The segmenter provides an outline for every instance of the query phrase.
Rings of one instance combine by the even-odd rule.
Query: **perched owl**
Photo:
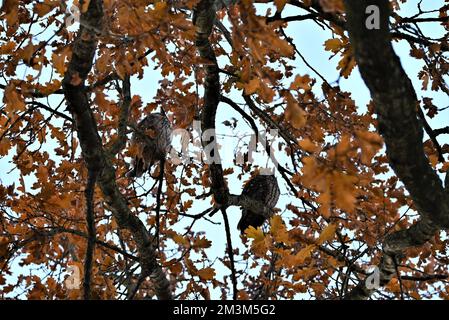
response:
[[[127,174],[128,177],[140,177],[156,162],[165,159],[167,154],[170,150],[172,129],[170,123],[165,115],[161,113],[151,113],[140,122],[137,126],[141,134],[134,132],[131,141],[131,145],[137,145],[138,152],[135,158],[132,162],[132,168]],[[142,132],[146,135],[146,138],[142,137]]]
[[[243,188],[242,194],[252,199],[260,201],[268,208],[273,209],[276,205],[280,195],[280,190],[276,179],[274,175],[257,175],[250,180]],[[237,228],[243,233],[250,226],[256,228],[262,225],[266,218],[262,213],[255,212],[244,209],[242,209],[242,215]]]

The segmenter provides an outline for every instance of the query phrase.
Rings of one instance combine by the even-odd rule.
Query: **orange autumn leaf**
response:
[[[284,8],[288,1],[289,0],[276,0],[274,1],[277,8],[278,12],[281,12]]]
[[[0,45],[0,55],[2,55],[9,54],[13,52],[16,46],[16,43],[13,41],[9,41],[4,44]]]
[[[90,2],[90,0],[84,0],[82,4],[81,11],[83,13],[85,13],[87,10],[89,6]]]
[[[307,121],[307,115],[306,111],[301,108],[296,100],[290,95],[288,95],[287,98],[287,107],[285,113],[286,120],[290,122],[293,127],[297,129],[300,129],[306,125]]]
[[[69,52],[70,51],[66,49],[58,53],[53,53],[52,56],[52,62],[55,69],[57,73],[61,74],[59,75],[64,75],[66,70],[66,58],[68,58]]]
[[[34,57],[36,50],[37,46],[35,45],[30,41],[29,43],[17,52],[18,57],[22,59],[26,64],[30,64],[32,61],[30,60]]]
[[[2,6],[2,11],[5,13],[3,17],[6,19],[8,25],[10,26],[14,25],[17,21],[18,20],[19,2],[18,0],[4,0]]]
[[[192,246],[194,249],[197,248],[207,248],[211,247],[212,243],[211,241],[205,238],[200,238],[194,241]]]
[[[343,45],[342,41],[338,38],[334,38],[332,39],[326,40],[324,45],[326,50],[329,51],[333,51],[331,52],[336,53],[338,52],[342,49]]]
[[[1,258],[5,258],[8,252],[8,250],[9,240],[5,237],[0,237],[0,256]]]
[[[178,244],[183,246],[187,246],[189,245],[189,241],[183,236],[178,234],[175,234],[172,238],[174,242]]]
[[[340,13],[344,12],[344,4],[343,0],[320,0],[319,2],[322,7],[324,12],[331,12]]]
[[[47,1],[36,3],[34,6],[34,11],[39,15],[37,16],[42,17],[44,16],[50,12],[57,6],[58,6],[58,1],[53,1],[45,0]]]
[[[303,76],[297,75],[295,78],[294,82],[290,85],[290,89],[293,90],[295,90],[302,89],[306,91],[311,90],[311,84],[312,80],[309,75],[305,75]]]
[[[312,244],[313,245],[308,245],[304,248],[299,251],[295,256],[295,264],[298,265],[304,263],[305,259],[309,258],[314,250],[315,250],[316,246]]]
[[[270,223],[271,229],[270,227],[270,232],[273,237],[274,240],[281,243],[290,244],[289,236],[285,225],[282,220],[282,219],[279,215],[275,215],[270,219]]]
[[[336,206],[348,212],[354,212],[355,208],[357,193],[356,187],[358,180],[357,178],[348,174],[340,172],[332,172],[333,193],[335,198],[335,202]]]
[[[0,156],[6,156],[11,148],[12,147],[11,142],[5,139],[2,139],[0,142]]]
[[[211,280],[215,277],[215,269],[209,267],[207,268],[206,268],[198,270],[197,274],[201,279],[206,281]]]
[[[248,83],[244,85],[245,94],[248,95],[254,94],[260,87],[260,80],[257,78],[252,78]]]
[[[16,87],[13,83],[10,83],[6,88],[4,92],[3,102],[4,102],[6,106],[5,110],[7,111],[5,112],[16,112],[25,110],[26,106],[23,98],[19,93],[17,88]]]
[[[302,149],[310,153],[313,153],[319,151],[320,148],[312,142],[309,138],[306,138],[299,141],[298,144]]]
[[[370,164],[373,157],[383,146],[383,140],[378,133],[365,131],[359,131],[355,134],[359,140],[362,151],[362,163],[366,164]]]
[[[317,245],[321,245],[330,240],[334,237],[336,232],[337,226],[334,224],[329,224],[320,234],[320,235],[317,241]]]
[[[265,238],[265,236],[260,228],[257,228],[257,229],[252,226],[251,226],[245,230],[245,233],[248,238],[253,239],[254,239],[254,242],[260,242],[264,240]]]

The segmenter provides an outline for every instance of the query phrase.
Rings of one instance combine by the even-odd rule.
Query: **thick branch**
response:
[[[238,296],[237,281],[236,272],[235,267],[234,254],[231,236],[231,233],[228,219],[226,209],[222,209],[221,211],[223,216],[225,228],[226,237],[227,241],[227,249],[229,257],[230,263],[231,275],[231,279],[233,287],[233,299],[236,300]]]
[[[402,255],[404,250],[409,247],[422,245],[432,237],[438,229],[449,228],[449,202],[441,181],[430,165],[423,148],[423,128],[417,114],[418,100],[410,80],[403,69],[399,59],[392,47],[388,24],[390,12],[389,0],[357,1],[345,0],[347,15],[347,24],[351,42],[361,74],[372,95],[374,102],[379,124],[379,129],[385,140],[387,154],[391,166],[397,175],[402,181],[410,194],[422,219],[409,229],[394,233],[385,239],[383,250],[384,254],[379,266],[380,276],[380,286],[386,285],[395,273],[396,258]],[[380,9],[380,29],[368,30],[365,25],[365,14],[366,6],[371,4],[377,5]],[[363,281],[346,297],[350,299],[366,299],[373,293],[374,289],[368,289]]]
[[[449,126],[446,127],[437,129],[436,129],[433,131],[436,137],[437,136],[443,134],[449,134]]]
[[[49,112],[70,122],[73,122],[73,119],[65,114],[54,109],[42,103],[35,101],[27,102],[27,104],[29,104],[45,110]]]
[[[94,194],[97,176],[97,172],[89,171],[87,184],[85,192],[86,204],[86,221],[88,234],[87,243],[86,254],[84,266],[84,280],[83,284],[84,294],[84,299],[88,301],[91,297],[91,276],[93,264],[94,254],[96,239],[95,219],[94,204]]]
[[[127,132],[128,118],[131,101],[130,75],[127,75],[123,81],[123,86],[121,92],[122,97],[120,114],[117,132],[118,134],[117,140],[114,142],[109,151],[112,155],[116,155],[119,152],[125,147],[127,139]]]
[[[95,238],[95,243],[107,249],[114,251],[135,262],[139,262],[139,259],[133,255],[122,249],[112,244],[96,239]],[[55,234],[62,233],[67,233],[79,236],[87,239],[88,238],[88,234],[78,230],[59,227],[54,227],[56,228],[51,228],[51,229],[47,234],[46,232],[46,236],[51,236]]]
[[[130,211],[125,198],[120,192],[116,182],[116,174],[109,155],[104,151],[92,110],[90,109],[87,91],[84,83],[91,68],[98,41],[97,36],[91,30],[83,27],[85,24],[100,29],[103,16],[102,0],[91,0],[88,9],[81,17],[81,26],[73,46],[73,54],[63,81],[64,92],[69,108],[73,115],[84,159],[88,170],[99,173],[98,183],[111,210],[120,228],[130,231],[137,246],[143,274],[148,274],[152,278],[155,288],[156,295],[161,299],[172,299],[168,281],[162,269],[156,261],[156,254],[153,239],[148,233],[144,224]]]
[[[195,44],[200,55],[204,59],[209,61],[204,67],[205,71],[204,92],[204,104],[201,116],[201,127],[203,134],[209,131],[210,137],[208,140],[202,139],[203,147],[212,144],[211,153],[205,156],[210,159],[220,159],[216,140],[215,129],[215,121],[217,108],[220,100],[220,90],[219,69],[214,50],[209,40],[215,20],[214,0],[203,0],[198,3],[194,13],[194,22],[196,29],[196,33]],[[229,192],[223,177],[223,170],[220,161],[209,161],[209,167],[211,179],[211,186],[215,201],[219,204],[226,204]]]

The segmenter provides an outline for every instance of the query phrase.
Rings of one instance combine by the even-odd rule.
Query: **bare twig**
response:
[[[160,159],[159,170],[160,170],[158,180],[158,187],[156,199],[156,229],[155,234],[156,244],[156,248],[159,249],[159,244],[160,224],[160,215],[161,201],[162,191],[164,176],[164,171],[165,161],[163,158],[161,161]]]
[[[91,297],[91,280],[93,261],[96,239],[95,219],[94,206],[94,193],[97,176],[97,172],[89,170],[88,175],[88,179],[86,188],[85,192],[86,204],[86,220],[88,235],[88,239],[87,243],[86,254],[84,264],[84,280],[83,284],[84,294],[84,299],[88,301]]]
[[[226,209],[221,209],[221,210],[223,217],[224,222],[227,241],[227,249],[229,257],[230,263],[231,275],[231,279],[233,287],[233,299],[236,300],[238,296],[237,284],[237,280],[235,267],[234,256],[233,248],[232,244],[231,233],[228,219]]]

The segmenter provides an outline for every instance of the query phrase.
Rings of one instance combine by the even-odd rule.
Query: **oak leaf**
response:
[[[201,279],[206,281],[214,279],[215,275],[215,269],[209,267],[207,268],[206,268],[198,270],[197,274]]]
[[[327,241],[331,240],[335,235],[337,227],[335,224],[329,224],[321,233],[317,241],[317,244],[320,245],[324,244]]]

